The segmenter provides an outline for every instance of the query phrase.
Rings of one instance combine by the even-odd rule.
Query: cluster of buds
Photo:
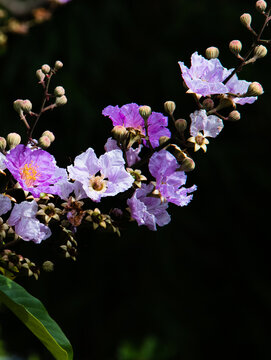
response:
[[[88,222],[92,223],[92,226],[94,230],[98,229],[99,228],[106,229],[115,233],[119,236],[120,236],[120,232],[118,227],[116,226],[115,225],[110,215],[106,214],[102,214],[100,210],[97,208],[93,209],[95,210],[88,210],[86,211],[87,215],[85,219]]]
[[[62,233],[63,237],[62,238],[62,242],[64,242],[61,246],[60,244],[60,248],[64,257],[66,258],[70,258],[75,261],[76,261],[77,253],[77,245],[78,245],[75,239],[74,240],[74,235],[72,231],[66,228],[65,226],[61,225]]]
[[[32,262],[27,258],[25,258],[21,255],[15,254],[17,253],[8,249],[6,249],[0,252],[0,270],[4,275],[8,277],[13,278],[17,276],[23,276],[25,275],[29,277],[33,276],[36,280],[38,279],[40,272],[38,267]]]

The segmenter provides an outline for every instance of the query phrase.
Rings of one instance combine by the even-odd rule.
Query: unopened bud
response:
[[[240,120],[241,116],[240,112],[239,112],[236,110],[233,111],[232,110],[228,116],[228,120],[232,121],[236,121]]]
[[[210,47],[206,49],[205,54],[207,59],[211,59],[216,58],[219,56],[219,49],[216,47]]]
[[[262,45],[259,45],[255,47],[254,52],[254,56],[257,58],[262,58],[266,56],[267,54],[267,49],[266,47]]]
[[[39,142],[38,143],[40,147],[44,148],[48,148],[51,144],[51,142],[48,136],[43,136],[45,135],[41,136],[39,139]]]
[[[151,107],[150,107],[146,105],[145,106],[141,106],[139,109],[139,112],[143,119],[146,120],[148,119],[151,114],[151,111],[152,113]]]
[[[47,272],[52,272],[54,269],[54,263],[50,261],[45,261],[42,265],[43,270]]]
[[[29,113],[32,109],[32,104],[30,100],[22,100],[21,103],[21,108],[25,113]]]
[[[2,46],[6,45],[7,41],[7,37],[1,30],[0,33],[0,46]]]
[[[128,135],[128,132],[124,126],[118,125],[117,125],[111,131],[114,138],[116,140],[120,143],[123,143],[126,139]]]
[[[54,135],[51,131],[47,130],[43,132],[42,135],[43,136],[47,136],[50,140],[52,143],[55,139],[55,136]]]
[[[64,95],[65,93],[65,89],[61,86],[57,86],[54,90],[55,97],[56,96],[58,97]]]
[[[214,101],[212,99],[208,98],[206,99],[202,102],[202,104],[203,108],[207,111],[208,111],[214,108]]]
[[[51,69],[49,65],[47,64],[43,64],[45,65],[42,65],[41,69],[44,74],[49,74]]]
[[[260,0],[256,2],[255,7],[256,5],[256,10],[260,12],[261,13],[262,13],[266,10],[267,4],[264,0]]]
[[[19,134],[15,133],[9,133],[7,136],[7,143],[10,149],[12,149],[18,145],[20,144],[21,140],[21,136]]]
[[[243,26],[244,25],[246,28],[250,28],[251,23],[252,19],[251,15],[247,13],[245,13],[241,15],[240,20]]]
[[[259,96],[263,94],[263,89],[260,83],[256,82],[252,82],[249,86],[246,94],[243,95],[246,96]]]
[[[56,98],[55,102],[56,106],[62,106],[66,104],[67,102],[67,97],[65,95],[61,95],[63,96],[57,97]]]
[[[191,158],[187,157],[182,161],[182,163],[179,169],[181,171],[183,171],[188,172],[194,170],[195,166],[195,162]]]
[[[13,104],[14,110],[20,114],[22,113],[22,109],[21,105],[23,100],[22,99],[18,99],[14,101]]]
[[[178,132],[181,133],[182,133],[186,130],[187,126],[187,121],[184,119],[177,119],[175,122],[175,126]]]
[[[0,151],[4,151],[6,147],[7,143],[5,138],[4,137],[0,137]]]
[[[43,81],[45,77],[45,75],[41,69],[38,69],[36,72],[36,76],[39,81]]]
[[[242,43],[238,40],[232,40],[229,44],[229,48],[232,53],[236,55],[237,55],[241,52],[242,48]]]
[[[164,104],[164,108],[166,112],[170,115],[174,115],[173,114],[176,108],[176,106],[175,102],[171,101],[166,101]]]
[[[58,70],[62,68],[63,67],[63,63],[60,61],[56,61],[55,64],[54,68],[56,69],[54,70]]]
[[[159,145],[163,145],[165,143],[169,140],[170,140],[170,138],[166,136],[161,136],[159,139]]]

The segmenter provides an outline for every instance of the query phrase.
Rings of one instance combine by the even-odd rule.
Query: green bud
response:
[[[56,106],[62,106],[66,104],[67,102],[67,97],[64,95],[57,97],[56,98],[55,102]]]
[[[56,61],[55,64],[54,68],[56,69],[54,70],[58,70],[62,68],[63,67],[63,63],[60,61]]]
[[[206,99],[202,102],[202,104],[203,108],[207,111],[208,111],[214,108],[214,101],[212,99],[208,98]]]
[[[175,122],[175,127],[179,133],[183,133],[186,130],[187,126],[187,121],[184,119],[177,119]]]
[[[182,163],[179,169],[181,171],[183,171],[188,172],[194,170],[195,166],[195,163],[191,158],[187,157],[182,161]]]
[[[146,120],[148,119],[151,114],[151,111],[152,113],[151,107],[150,107],[146,105],[145,106],[141,106],[139,109],[139,112],[143,119]]]
[[[112,132],[113,138],[119,142],[119,143],[123,143],[127,138],[128,134],[128,132],[124,126],[118,125],[114,127],[111,132]]]
[[[45,261],[42,265],[43,270],[47,272],[52,272],[54,269],[54,263],[50,261]]]
[[[260,0],[256,2],[255,7],[256,5],[256,10],[260,12],[261,13],[262,13],[266,10],[267,6],[267,3],[265,1],[261,0]]]
[[[245,13],[241,15],[240,20],[243,26],[244,25],[246,28],[250,28],[251,23],[252,19],[251,15],[247,13]]]
[[[60,97],[58,96],[63,96],[65,93],[65,89],[61,86],[57,86],[54,90],[54,92],[55,96]]]
[[[50,139],[51,143],[55,140],[55,136],[54,135],[51,131],[47,130],[43,132],[42,135],[42,136],[46,136]]]
[[[260,83],[256,82],[252,82],[249,86],[246,94],[242,95],[245,97],[246,96],[259,96],[263,94],[263,89]]]
[[[173,114],[176,108],[176,106],[175,102],[171,101],[166,101],[164,104],[164,108],[166,112],[170,115],[174,115]]]
[[[18,99],[14,101],[13,104],[14,110],[20,114],[22,113],[22,104],[23,100],[22,99]]]
[[[44,80],[45,76],[45,75],[41,69],[38,69],[36,72],[36,76],[38,80],[42,82]]]
[[[205,54],[207,59],[211,59],[216,58],[219,56],[219,49],[216,47],[210,47],[206,49]]]
[[[22,100],[21,103],[21,108],[25,113],[29,113],[32,109],[32,104],[30,100]]]
[[[241,52],[242,48],[242,43],[238,40],[232,40],[229,44],[229,48],[232,53],[236,55],[237,55]]]
[[[262,45],[259,45],[255,47],[254,52],[254,57],[257,58],[262,58],[266,56],[267,54],[267,49],[266,47]]]
[[[9,133],[7,136],[7,143],[10,149],[11,149],[15,147],[19,144],[20,144],[21,140],[21,136],[19,134],[15,133]]]
[[[165,136],[161,136],[159,139],[159,145],[162,145],[170,139],[169,137]]]
[[[4,137],[0,137],[0,151],[4,151],[6,147],[7,143],[5,138]]]
[[[233,111],[231,111],[228,117],[228,120],[232,121],[236,121],[240,120],[241,117],[240,112],[239,112],[235,110]]]
[[[51,142],[48,136],[43,136],[45,135],[41,136],[39,139],[39,143],[38,141],[40,147],[44,148],[48,148],[51,144]]]
[[[43,64],[45,65],[42,65],[41,69],[42,71],[45,75],[50,73],[51,69],[49,65],[47,64]]]

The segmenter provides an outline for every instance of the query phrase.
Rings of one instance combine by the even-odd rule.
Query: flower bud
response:
[[[191,158],[187,157],[182,161],[182,163],[179,169],[181,171],[183,171],[188,172],[194,170],[195,166],[195,162]]]
[[[42,265],[43,270],[47,272],[52,272],[54,269],[54,263],[50,261],[45,261]]]
[[[244,25],[246,28],[250,28],[251,23],[252,19],[251,15],[247,13],[245,13],[241,15],[240,20],[243,26]]]
[[[54,68],[56,69],[54,70],[58,70],[62,68],[63,67],[63,63],[60,61],[56,61],[55,64]]]
[[[54,135],[51,131],[47,130],[43,132],[42,135],[42,136],[46,136],[50,139],[51,143],[55,140],[55,136]]]
[[[143,119],[146,120],[148,119],[151,114],[151,111],[152,113],[151,107],[150,107],[146,105],[145,106],[141,106],[139,109],[139,112]]]
[[[32,109],[32,104],[30,100],[21,100],[21,108],[25,113],[29,113]]]
[[[169,140],[170,140],[170,138],[166,136],[161,136],[159,139],[159,145],[162,145]]]
[[[260,12],[261,13],[262,13],[266,10],[267,4],[265,1],[261,0],[260,0],[256,2],[255,7],[256,5],[256,10]]]
[[[207,59],[211,59],[216,58],[219,56],[219,49],[216,47],[210,47],[206,49],[205,54]]]
[[[263,94],[263,89],[260,83],[256,82],[252,82],[249,86],[246,94],[243,95],[246,96],[259,96]]]
[[[176,108],[176,106],[175,102],[171,101],[166,101],[164,104],[164,108],[166,112],[170,115],[174,115],[173,114]]]
[[[128,132],[124,126],[118,125],[117,125],[111,131],[114,138],[116,140],[120,143],[123,143],[126,139],[128,135]]]
[[[240,120],[241,117],[240,112],[239,112],[236,110],[233,111],[232,110],[228,116],[228,120],[232,121],[236,121]]]
[[[14,110],[20,114],[22,113],[22,110],[21,105],[23,100],[22,99],[18,99],[14,101],[13,104]]]
[[[55,102],[56,106],[62,106],[66,104],[67,102],[67,97],[64,95],[57,97],[56,98]]]
[[[55,96],[60,97],[58,96],[63,96],[65,93],[65,89],[61,86],[57,86],[54,90],[54,92]]]
[[[7,143],[5,138],[4,137],[0,137],[0,151],[4,151],[6,147]]]
[[[262,58],[266,56],[267,54],[267,49],[266,47],[262,45],[259,45],[255,47],[254,52],[254,57],[257,58]]]
[[[21,140],[21,136],[19,134],[15,133],[9,133],[7,136],[7,143],[10,149],[12,149],[18,145],[20,144]]]
[[[36,76],[39,81],[42,82],[44,80],[45,76],[45,75],[41,69],[38,69],[36,72]]]
[[[43,136],[45,135],[41,136],[39,139],[39,142],[38,143],[40,147],[44,148],[44,149],[49,147],[51,144],[51,142],[48,136]]]
[[[184,119],[177,119],[175,122],[175,127],[179,133],[183,133],[186,130],[187,126],[187,121]]]
[[[238,40],[232,40],[229,44],[229,48],[232,53],[236,55],[237,55],[241,52],[242,48],[242,43]]]
[[[47,64],[43,64],[45,65],[42,65],[41,69],[44,74],[49,74],[51,69],[49,65]]]
[[[0,33],[0,46],[2,46],[6,45],[7,41],[7,37],[1,30]]]
[[[206,99],[202,102],[202,104],[203,108],[207,111],[208,111],[214,108],[214,101],[212,99],[208,98]]]

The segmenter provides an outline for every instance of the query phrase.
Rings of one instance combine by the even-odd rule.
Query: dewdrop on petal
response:
[[[242,43],[238,40],[232,40],[229,44],[229,48],[232,53],[236,55],[237,55],[241,52],[242,48]]]
[[[29,113],[32,109],[32,104],[30,100],[22,100],[21,103],[21,108],[25,113]]]
[[[51,131],[47,130],[43,132],[42,135],[42,136],[46,136],[50,139],[51,143],[55,140],[55,136],[54,135]]]
[[[21,140],[21,136],[19,134],[15,133],[9,133],[7,136],[7,143],[10,149],[12,149],[16,147],[16,146],[20,144]]]
[[[266,47],[262,45],[259,45],[255,47],[254,52],[254,58],[262,58],[266,56],[267,54],[267,49]]]
[[[42,65],[41,69],[44,74],[49,74],[51,69],[49,65],[47,64],[43,64],[45,65]]]
[[[239,112],[236,110],[233,111],[232,110],[228,116],[228,120],[232,121],[236,121],[240,120],[241,116],[240,112]]]
[[[54,69],[57,70],[61,69],[63,67],[63,63],[62,62],[58,60],[58,61],[55,62],[55,64]]]
[[[61,86],[57,86],[54,90],[54,95],[58,97],[61,96],[63,96],[65,93],[65,89]]]
[[[242,24],[243,25],[247,28],[250,28],[251,23],[252,19],[251,15],[249,13],[245,13],[241,15],[240,20]]]
[[[56,106],[62,106],[66,104],[67,102],[67,97],[65,95],[61,95],[63,96],[57,97],[56,98],[55,102]]]
[[[259,96],[263,94],[263,89],[260,83],[256,82],[252,82],[249,86],[246,94],[242,95],[245,97],[246,96]]]
[[[257,11],[260,11],[258,12],[262,13],[266,10],[267,6],[267,4],[264,0],[260,0],[256,2],[255,6]]]
[[[6,147],[7,143],[5,138],[4,137],[0,137],[0,151],[4,151]]]
[[[149,116],[150,116],[152,112],[151,107],[150,107],[146,105],[139,107],[139,112],[143,119],[146,120],[147,120]]]
[[[219,55],[219,49],[216,47],[211,47],[207,48],[205,52],[206,58],[210,60],[211,59],[217,58]]]
[[[173,114],[176,108],[176,106],[175,102],[171,101],[166,101],[164,104],[164,108],[166,112],[170,115],[174,115]]]
[[[44,80],[45,76],[45,75],[41,69],[38,69],[36,72],[36,76],[39,81],[42,82]]]
[[[43,136],[45,135],[41,136],[39,139],[39,143],[38,141],[39,146],[43,148],[44,149],[48,148],[51,144],[50,138],[47,136]]]

